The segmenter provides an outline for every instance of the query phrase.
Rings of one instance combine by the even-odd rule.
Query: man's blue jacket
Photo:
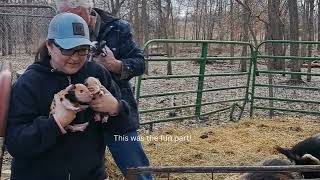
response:
[[[130,106],[130,116],[127,122],[120,124],[115,123],[115,124],[108,127],[109,132],[116,134],[123,134],[128,132],[134,130],[138,129],[139,125],[139,116],[138,112],[137,103],[134,97],[129,80],[132,78],[143,74],[145,69],[145,62],[143,54],[141,50],[133,40],[133,39],[129,23],[121,19],[114,17],[108,13],[100,9],[94,8],[94,11],[98,14],[101,19],[100,20],[98,32],[95,39],[100,42],[104,40],[106,41],[107,45],[113,52],[116,59],[121,60],[123,64],[122,69],[121,75],[117,75],[112,72],[113,80],[116,82],[120,89],[122,97]]]

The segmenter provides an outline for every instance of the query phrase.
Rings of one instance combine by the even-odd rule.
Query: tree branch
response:
[[[256,18],[260,21],[266,24],[267,24],[269,23],[265,20],[261,18],[261,14],[262,15],[264,11],[261,11],[259,15],[255,16],[255,18]]]
[[[235,0],[236,2],[248,11],[250,12],[251,11],[247,4],[245,4],[239,0]]]

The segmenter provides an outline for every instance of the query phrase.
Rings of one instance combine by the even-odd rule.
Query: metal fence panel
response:
[[[253,70],[252,87],[251,111],[250,115],[267,112],[270,117],[280,114],[299,113],[314,115],[320,115],[320,102],[319,83],[320,79],[319,62],[320,58],[316,49],[316,45],[320,43],[315,41],[293,41],[271,40],[260,43],[256,49],[256,56],[253,62],[254,66]],[[286,52],[281,55],[275,55],[271,53],[266,53],[262,50],[266,46],[272,45],[275,44],[288,47]],[[297,56],[288,56],[291,45],[297,45],[303,48],[303,46],[308,47],[308,55],[304,56],[299,55]],[[276,60],[281,60],[284,64],[284,68],[275,70],[271,68],[269,64]],[[299,65],[302,69],[298,72],[292,72],[291,69],[293,63],[299,61]],[[295,80],[291,78],[295,76],[300,76],[300,80]],[[310,68],[308,68],[308,64],[311,64]]]
[[[217,114],[221,112],[229,112],[228,118],[232,120],[239,119],[242,115],[244,108],[248,99],[249,84],[251,69],[251,55],[254,51],[254,47],[250,43],[231,41],[197,40],[181,40],[155,39],[146,43],[144,49],[146,56],[146,62],[150,72],[149,75],[144,75],[140,77],[137,84],[136,95],[139,105],[142,125],[150,125],[150,130],[152,130],[153,124],[157,123],[190,119],[206,119],[210,115]],[[218,54],[222,48],[226,48],[233,45],[240,48],[243,46],[248,47],[248,56],[233,56],[225,54]],[[238,72],[238,65],[232,61],[242,62],[247,60],[247,71],[243,72]],[[223,67],[225,63],[231,63],[230,67]],[[223,82],[216,83],[219,78],[224,78]],[[170,72],[170,68],[175,70]],[[225,92],[229,96],[224,96]],[[174,53],[170,52],[175,49]],[[168,68],[168,72],[164,71]]]

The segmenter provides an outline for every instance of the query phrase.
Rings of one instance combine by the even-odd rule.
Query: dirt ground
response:
[[[279,157],[284,159],[284,156],[278,155],[273,147],[277,145],[284,147],[289,147],[306,138],[320,132],[320,124],[319,119],[310,120],[301,118],[282,117],[282,118],[267,119],[261,118],[244,119],[236,123],[227,123],[215,126],[182,128],[178,125],[163,129],[159,129],[151,134],[147,132],[140,134],[140,139],[151,162],[151,166],[229,166],[254,165],[265,160]],[[119,180],[123,179],[113,161],[109,152],[107,152],[106,159],[106,164],[110,180]],[[171,174],[169,179],[180,180],[200,180],[211,179],[211,174]],[[10,157],[6,152],[3,163],[1,180],[8,180],[10,175]],[[234,180],[239,179],[241,174],[215,174],[213,179],[218,180],[223,179]],[[154,179],[165,179],[168,175],[158,174]]]
[[[275,158],[284,158],[284,156],[278,155],[274,148],[277,145],[284,147],[289,147],[306,138],[320,132],[319,120],[298,119],[286,117],[287,118],[276,118],[271,120],[267,119],[259,118],[248,119],[242,120],[238,123],[230,123],[215,127],[207,127],[184,129],[177,129],[173,127],[170,129],[163,129],[151,134],[141,134],[144,147],[150,159],[152,166],[223,166],[254,165],[264,160]],[[184,180],[200,180],[211,179],[211,174],[172,174],[169,179]],[[122,179],[117,169],[109,156],[107,156],[107,164],[110,176],[110,179]],[[239,178],[240,174],[214,174],[214,180],[226,179],[230,180]],[[167,177],[167,175],[160,175],[154,179],[164,179],[160,177]]]

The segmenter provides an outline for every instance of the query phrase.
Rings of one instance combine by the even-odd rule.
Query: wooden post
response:
[[[9,105],[10,93],[11,89],[11,85],[12,75],[10,69],[12,68],[6,63],[2,63],[0,67],[0,114],[0,178],[1,176],[2,164],[3,160],[4,150],[4,141],[6,125],[7,113]]]

